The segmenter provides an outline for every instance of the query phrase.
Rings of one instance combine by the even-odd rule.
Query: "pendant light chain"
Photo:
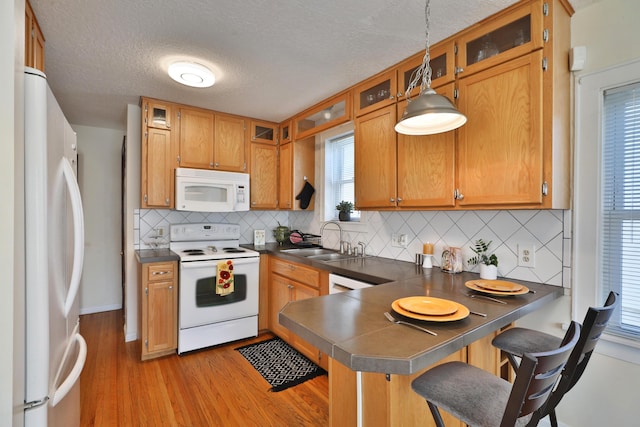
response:
[[[426,0],[425,9],[425,54],[421,66],[412,73],[412,79],[405,93],[407,101],[411,101],[410,96],[411,92],[418,84],[420,81],[420,95],[427,89],[430,88],[431,84],[432,71],[430,65],[430,50],[429,52],[430,40],[429,26],[430,18],[430,0]]]

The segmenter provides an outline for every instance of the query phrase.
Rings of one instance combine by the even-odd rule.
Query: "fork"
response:
[[[414,324],[394,318],[389,312],[384,312],[385,317],[391,322],[396,324],[400,324],[404,325],[409,326],[427,333],[434,336],[438,336],[437,335],[436,333],[432,331]]]
[[[469,297],[474,298],[479,298],[484,299],[498,303],[503,304],[507,304],[506,302],[498,299],[483,295],[477,294],[467,294]]]

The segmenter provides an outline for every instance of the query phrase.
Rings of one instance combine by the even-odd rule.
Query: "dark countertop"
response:
[[[179,256],[167,248],[160,249],[152,249],[136,250],[135,253],[138,262],[143,264],[146,263],[162,262],[171,261],[179,261]]]
[[[471,291],[464,286],[465,281],[479,278],[476,273],[447,274],[436,268],[428,270],[421,276],[359,290],[323,296],[289,303],[279,314],[280,323],[334,359],[355,371],[375,372],[408,375],[419,371],[477,340],[542,307],[563,294],[563,289],[559,287],[509,279],[511,281],[524,284],[536,293],[501,298],[508,304],[501,304],[485,300],[473,299],[468,296]],[[471,314],[467,318],[453,322],[425,322],[412,320],[438,333],[436,337],[403,325],[392,324],[382,314],[391,309],[391,303],[398,298],[423,295],[453,300],[466,306],[471,310],[487,314],[487,318]]]
[[[316,268],[370,283],[377,284],[386,283],[402,279],[421,277],[425,275],[425,269],[412,263],[385,258],[372,256],[354,258],[337,261],[331,261],[327,262],[314,260],[282,251],[282,250],[297,248],[293,245],[283,245],[281,246],[276,243],[268,243],[263,246],[245,245],[243,243],[242,247],[258,251],[262,254],[276,255],[280,258],[306,265]]]

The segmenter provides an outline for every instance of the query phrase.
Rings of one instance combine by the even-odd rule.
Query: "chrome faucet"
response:
[[[333,224],[337,226],[339,231],[339,243],[340,253],[344,253],[343,244],[344,240],[343,239],[343,232],[342,228],[339,223],[338,223],[334,221],[327,221],[322,225],[320,230],[321,240],[322,242],[323,236],[323,232],[326,226],[330,224]]]
[[[361,257],[365,257],[366,255],[366,245],[364,242],[360,241],[359,240],[357,244],[361,247],[360,255]]]

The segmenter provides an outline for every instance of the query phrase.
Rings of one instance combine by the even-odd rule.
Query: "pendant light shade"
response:
[[[404,113],[395,127],[396,132],[409,135],[426,135],[446,132],[460,127],[467,121],[466,116],[459,112],[449,99],[436,93],[431,87],[431,70],[430,66],[429,37],[430,0],[426,0],[425,10],[426,36],[426,47],[423,62],[414,72],[412,79],[406,91],[407,106]],[[418,97],[412,100],[409,95],[420,82],[420,93]]]
[[[458,111],[449,99],[436,93],[433,89],[429,88],[416,98],[409,102],[400,120],[395,127],[396,132],[408,135],[425,135],[446,132],[457,128],[461,126],[467,121],[466,117]]]

